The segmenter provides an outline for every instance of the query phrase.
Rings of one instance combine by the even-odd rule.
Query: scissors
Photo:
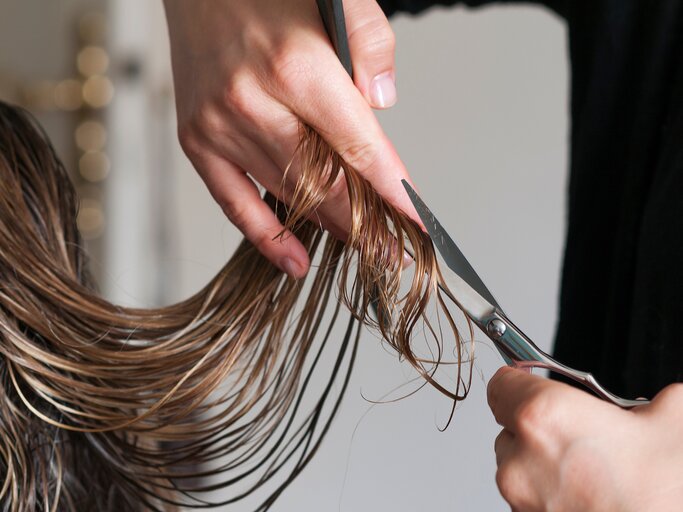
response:
[[[489,337],[508,365],[523,368],[543,368],[565,376],[582,384],[604,399],[624,408],[629,408],[650,403],[646,400],[631,400],[620,398],[602,387],[590,373],[572,369],[555,360],[539,348],[518,328],[511,322],[493,296],[449,235],[426,205],[406,181],[401,180],[436,249],[438,262],[445,282],[444,293]],[[351,60],[344,17],[343,0],[316,0],[326,30],[340,61],[351,77],[353,77]]]
[[[552,371],[579,382],[604,399],[624,408],[630,408],[650,403],[646,400],[629,400],[616,396],[599,384],[592,374],[571,368],[555,360],[534,344],[508,317],[463,254],[435,216],[409,184],[403,179],[403,185],[422,222],[426,228],[436,251],[438,263],[444,280],[443,291],[491,340],[508,365],[520,368],[540,368]]]

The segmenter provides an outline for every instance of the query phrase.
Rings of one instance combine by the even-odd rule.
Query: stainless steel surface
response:
[[[506,327],[505,323],[495,317],[494,319],[487,323],[487,331],[490,336],[494,339],[500,339],[504,335],[506,331]]]
[[[613,394],[600,385],[592,374],[570,368],[555,360],[538,347],[518,328],[510,321],[457,246],[430,210],[406,181],[401,180],[436,249],[440,268],[444,265],[453,272],[443,272],[446,295],[462,308],[469,317],[493,342],[495,346],[509,365],[522,368],[541,368],[561,374],[578,382],[595,392],[598,396],[623,408],[629,408],[650,403],[646,400],[634,400],[624,399]]]
[[[462,253],[446,231],[413,189],[405,180],[402,180],[403,185],[407,192],[416,210],[427,230],[433,242],[449,268],[459,276],[476,292],[490,304],[499,309],[498,303]]]
[[[619,397],[608,391],[589,373],[573,369],[555,360],[540,349],[501,312],[494,312],[492,317],[484,320],[485,324],[502,323],[505,327],[503,334],[497,339],[490,335],[489,336],[500,351],[505,353],[512,362],[512,366],[523,368],[543,368],[572,379],[590,389],[602,398],[623,408],[630,408],[649,403],[649,400],[632,400]]]

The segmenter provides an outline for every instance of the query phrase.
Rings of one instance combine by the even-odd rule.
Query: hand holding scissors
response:
[[[590,373],[573,369],[555,360],[535,345],[508,317],[452,239],[431,211],[407,182],[402,182],[435,247],[439,264],[445,283],[444,292],[492,341],[507,363],[518,368],[543,368],[568,377],[584,385],[604,399],[624,408],[629,408],[649,403],[645,400],[630,400],[616,396],[600,385]]]

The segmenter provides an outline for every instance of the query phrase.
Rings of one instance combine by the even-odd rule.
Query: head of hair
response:
[[[0,453],[0,508],[11,511],[56,510],[169,510],[231,504],[259,492],[261,510],[266,510],[315,454],[339,406],[354,360],[361,326],[376,328],[385,340],[429,382],[456,401],[465,397],[469,384],[458,360],[455,391],[441,385],[433,375],[443,353],[441,331],[431,326],[426,310],[431,300],[447,318],[460,356],[462,342],[438,289],[442,283],[432,244],[418,225],[379,196],[365,180],[339,157],[313,130],[303,125],[299,155],[302,169],[288,207],[267,193],[265,200],[317,260],[306,281],[291,279],[275,268],[245,240],[207,286],[180,303],[156,309],[124,308],[99,296],[89,276],[77,226],[78,200],[68,175],[43,132],[27,112],[0,101]],[[349,238],[337,241],[308,220],[337,180],[345,178],[352,211]],[[437,345],[435,358],[420,358],[411,345],[415,328],[426,326]],[[407,290],[402,288],[401,258],[406,248],[414,255],[415,265]],[[330,334],[345,308],[350,312],[344,337]],[[221,500],[210,498],[222,488]]]

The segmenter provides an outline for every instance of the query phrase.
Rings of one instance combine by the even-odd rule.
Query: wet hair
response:
[[[307,249],[314,262],[306,280],[292,279],[274,267],[245,239],[226,264],[204,288],[183,302],[156,309],[127,308],[112,304],[98,294],[90,276],[76,223],[78,201],[68,175],[43,132],[26,111],[0,102],[0,511],[94,510],[105,511],[224,507],[254,494],[261,498],[258,510],[266,510],[314,456],[337,411],[354,362],[361,326],[373,328],[429,382],[456,401],[465,397],[471,375],[461,369],[465,347],[438,290],[441,279],[431,243],[417,224],[386,202],[312,130],[304,125],[298,154],[302,173],[288,208],[267,193],[265,200]],[[346,241],[335,239],[308,220],[342,172],[346,180],[352,211],[351,231]],[[444,352],[441,324],[433,327],[426,309],[431,300],[456,338],[455,390],[439,383],[434,374]],[[417,329],[435,342],[434,358],[420,358],[411,345]],[[416,261],[407,285],[400,263],[405,248],[411,251]],[[344,336],[334,335],[331,327],[349,310]]]

